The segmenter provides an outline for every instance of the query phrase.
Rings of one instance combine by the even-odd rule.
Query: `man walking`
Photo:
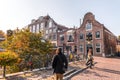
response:
[[[62,53],[62,49],[60,48],[59,47],[56,51],[56,55],[54,56],[52,64],[52,68],[54,69],[54,72],[53,72],[55,75],[56,80],[63,80],[63,72],[64,74],[68,67],[68,62],[66,56]],[[66,70],[65,71],[65,69],[66,69]]]

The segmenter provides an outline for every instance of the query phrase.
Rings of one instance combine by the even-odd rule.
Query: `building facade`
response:
[[[74,28],[70,28],[65,31],[61,33],[58,33],[58,42],[57,42],[59,47],[63,47],[64,53],[68,53],[67,54],[73,53],[78,54],[76,53],[77,47],[76,48],[77,43],[76,42],[77,38],[76,33],[76,29]]]
[[[113,54],[116,52],[116,36],[111,32],[102,24],[100,23],[96,20],[95,21],[95,17],[92,13],[88,12],[90,13],[85,14],[83,21],[83,22],[80,27],[80,28],[77,29],[77,53],[81,55],[83,55],[84,58],[87,54],[88,48],[92,48],[93,50],[93,55],[97,56],[101,56],[105,57]]]
[[[96,20],[94,15],[90,12],[89,12],[85,14],[84,17],[83,21],[80,27],[78,28],[69,28],[62,25],[56,23],[49,15],[45,16],[42,16],[35,20],[34,18],[28,26],[31,32],[36,33],[42,32],[43,34],[44,39],[49,39],[54,46],[55,47],[62,47],[64,52],[67,53],[73,53],[78,54],[84,57],[87,55],[88,48],[92,48],[93,50],[93,55],[96,56],[101,56],[105,57],[111,55],[115,55],[113,54],[117,52],[116,51],[117,39],[115,35],[102,24]]]
[[[48,15],[46,16],[42,16],[37,19],[37,20],[34,19],[30,22],[32,23],[28,25],[28,27],[30,30],[30,32],[37,33],[42,32],[43,34],[43,38],[47,40],[47,39],[50,40],[54,47],[55,47],[59,46],[57,42],[58,42],[58,33],[62,33],[68,29],[68,28],[62,25],[58,24]]]

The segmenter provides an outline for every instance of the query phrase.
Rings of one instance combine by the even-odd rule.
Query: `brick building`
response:
[[[58,33],[62,33],[68,29],[68,28],[62,25],[58,24],[48,15],[46,16],[40,16],[36,21],[34,18],[28,26],[31,32],[36,33],[42,32],[43,34],[43,38],[46,39],[50,40],[51,42],[54,46],[54,47],[59,46],[57,42],[58,40]]]
[[[77,30],[77,53],[81,55],[86,56],[88,48],[91,47],[93,50],[93,54],[97,56],[102,56],[107,57],[105,56],[113,55],[116,51],[116,36],[110,31],[102,24],[100,23],[96,20],[95,21],[95,17],[91,12],[87,12],[89,13],[85,14],[83,21],[83,22],[79,28]]]
[[[90,12],[86,13],[88,14],[85,14],[83,21],[81,25],[78,29],[74,28],[69,28],[62,25],[56,23],[49,15],[45,16],[42,16],[35,20],[34,18],[28,26],[31,32],[36,33],[40,32],[39,31],[43,33],[43,38],[46,39],[50,40],[54,47],[62,47],[67,53],[72,52],[72,53],[76,53],[84,57],[86,56],[88,48],[90,48],[90,46],[93,50],[93,54],[96,56],[102,56],[106,57],[107,56],[112,55],[116,52],[116,48],[117,40],[116,36],[102,24],[95,20],[95,16]]]
[[[70,28],[61,33],[58,33],[58,42],[57,42],[59,47],[63,47],[63,48],[66,54],[67,52],[68,54],[71,53],[76,53],[77,46],[76,48],[77,43],[76,42],[77,38],[76,33],[76,29],[74,28]]]

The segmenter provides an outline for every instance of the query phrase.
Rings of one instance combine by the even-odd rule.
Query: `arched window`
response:
[[[89,21],[86,25],[86,30],[92,30],[92,23],[89,23]]]

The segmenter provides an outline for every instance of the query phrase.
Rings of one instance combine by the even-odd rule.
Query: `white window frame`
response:
[[[49,33],[52,33],[52,29],[49,29]]]
[[[41,28],[39,29],[43,30],[45,25],[42,21],[41,26]]]
[[[86,27],[86,31],[92,30],[92,26],[93,28],[92,23],[87,22]],[[91,28],[88,28],[89,27]]]
[[[99,31],[97,31],[95,33],[95,38],[98,39],[100,39],[101,36],[101,32]],[[98,38],[96,37],[97,33],[98,32],[99,32],[100,37]]]
[[[46,34],[45,39],[48,39],[48,35],[47,36]]]
[[[79,50],[82,54],[84,52],[84,48],[83,44],[80,44],[79,46]],[[82,48],[82,52],[81,50]]]
[[[97,53],[101,53],[101,47],[101,43],[97,43],[95,45],[96,50],[95,48],[96,52]],[[100,48],[100,52],[97,52],[97,48]],[[100,46],[99,47],[97,46],[96,45],[99,44]]]
[[[53,25],[51,24],[53,23],[51,19],[49,22],[49,27],[50,29]]]
[[[67,42],[69,42],[69,38],[70,34],[72,36],[73,40],[74,41],[70,41],[70,42],[74,42],[75,38],[74,40],[74,36],[72,33],[68,33],[67,36]]]
[[[29,28],[31,33],[32,31],[33,33],[33,26],[30,26]]]
[[[84,39],[84,34],[82,33],[79,34],[79,39],[82,40]],[[83,39],[80,39],[80,36],[83,35]]]
[[[46,30],[46,34],[50,33],[49,32],[49,30]]]
[[[36,33],[39,33],[40,29],[39,24],[37,24],[36,27]]]
[[[56,33],[56,28],[55,29],[54,27],[53,32]]]
[[[60,36],[60,40],[62,43],[61,37],[64,37],[64,41],[63,39],[64,42],[65,38],[64,34],[61,34]]]
[[[35,33],[36,31],[36,27],[37,26],[33,25],[33,31],[31,32]]]
[[[56,40],[57,39],[57,35],[55,34],[53,34],[53,40]],[[55,36],[55,37],[54,38],[54,36]]]

